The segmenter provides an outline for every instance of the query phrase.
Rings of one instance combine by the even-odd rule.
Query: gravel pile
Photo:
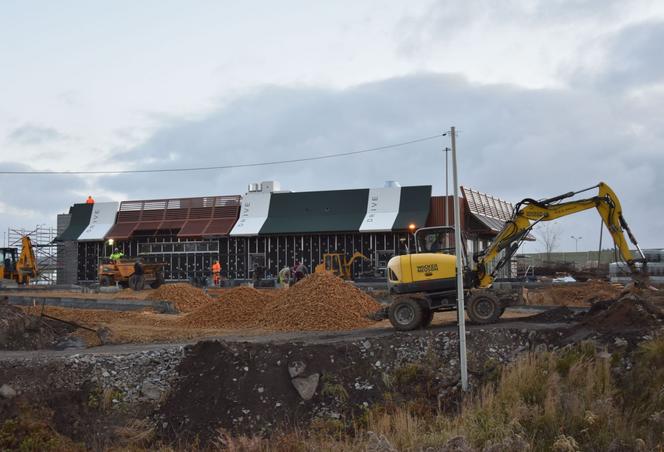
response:
[[[196,288],[186,283],[164,284],[150,294],[147,298],[153,300],[161,300],[173,302],[177,310],[184,313],[191,312],[213,301],[202,289]]]
[[[314,273],[290,288],[282,292],[262,310],[258,312],[257,321],[259,326],[267,329],[285,331],[325,330],[326,331],[355,329],[369,326],[375,322],[366,317],[382,307],[371,297],[352,285],[329,273]]]
[[[264,310],[269,300],[273,298],[271,294],[248,287],[237,287],[222,293],[220,297],[202,306],[179,321],[180,325],[201,328],[207,327],[216,328],[249,328],[257,326],[257,315]]]

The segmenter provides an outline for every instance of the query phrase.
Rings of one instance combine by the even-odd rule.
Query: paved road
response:
[[[426,335],[432,333],[448,331],[456,331],[456,323],[448,323],[441,325],[436,325],[423,330],[418,330],[406,333],[396,332],[392,327],[380,328],[375,328],[338,332],[307,332],[252,334],[235,334],[201,338],[193,340],[168,343],[134,344],[126,344],[108,345],[84,349],[50,350],[18,351],[0,351],[0,361],[79,355],[116,355],[137,353],[147,351],[182,347],[206,340],[217,340],[229,342],[271,343],[302,342],[316,344],[331,343],[351,341],[367,338],[383,337],[398,334]],[[542,330],[568,327],[569,323],[537,323],[525,321],[518,319],[505,319],[491,325],[467,325],[467,331],[494,329],[515,329]]]

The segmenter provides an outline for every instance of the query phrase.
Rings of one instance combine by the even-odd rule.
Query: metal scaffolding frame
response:
[[[37,278],[32,279],[32,284],[45,285],[56,285],[58,268],[57,257],[57,247],[54,240],[57,235],[57,228],[50,226],[43,225],[38,225],[33,229],[14,228],[10,227],[7,232],[7,247],[17,247],[20,254],[22,246],[22,236],[29,236],[32,242],[37,263],[38,273]]]

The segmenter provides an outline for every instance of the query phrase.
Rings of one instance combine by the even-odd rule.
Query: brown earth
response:
[[[575,283],[564,285],[555,285],[534,289],[527,289],[525,294],[526,304],[531,305],[548,305],[571,306],[589,306],[593,302],[599,300],[612,299],[620,295],[623,286],[616,286],[607,282],[594,280],[582,283]]]
[[[20,308],[0,302],[0,349],[11,350],[29,350],[47,348],[52,348],[71,334],[76,329],[66,324],[37,316],[26,312]]]
[[[269,303],[258,316],[257,323],[264,328],[285,331],[325,330],[329,331],[353,329],[367,327],[375,323],[366,317],[382,307],[371,297],[356,287],[329,273],[314,273],[282,293]]]
[[[177,283],[173,284],[164,284],[147,295],[146,299],[153,300],[160,300],[173,302],[177,310],[184,313],[193,311],[213,301],[203,290],[195,287],[187,283]]]
[[[664,310],[656,304],[657,300],[653,300],[651,295],[646,292],[639,294],[629,293],[613,301],[605,301],[595,307],[598,309],[592,309],[583,320],[581,324],[596,330],[604,332],[644,331],[664,325]]]
[[[273,298],[272,294],[249,287],[236,287],[220,294],[219,298],[202,306],[179,321],[178,324],[196,328],[206,327],[241,328],[250,328],[257,327],[257,317],[266,307],[269,300]]]

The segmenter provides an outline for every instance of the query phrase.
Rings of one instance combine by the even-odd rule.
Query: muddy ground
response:
[[[265,435],[284,430],[305,429],[314,424],[345,426],[362,421],[368,409],[385,404],[398,404],[420,413],[457,410],[461,394],[458,385],[458,339],[456,327],[448,324],[409,333],[398,333],[389,328],[374,328],[338,333],[272,333],[268,335],[231,336],[192,344],[120,345],[77,350],[0,351],[0,431],[29,412],[51,431],[92,449],[118,447],[196,444],[202,446],[213,444],[224,431],[233,435]],[[658,293],[646,300],[629,294],[618,301],[606,300],[596,304],[586,315],[562,308],[525,319],[508,319],[491,326],[469,326],[467,333],[469,374],[472,388],[496,378],[501,365],[512,361],[523,352],[560,349],[582,341],[592,341],[609,352],[634,349],[638,343],[662,331],[664,315],[659,307],[664,298]]]

